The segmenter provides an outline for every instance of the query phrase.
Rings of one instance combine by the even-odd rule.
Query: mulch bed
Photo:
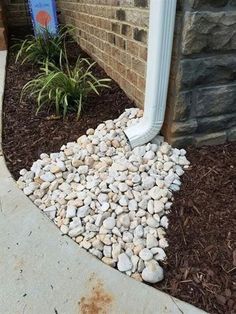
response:
[[[187,157],[191,162],[191,169],[184,174],[182,187],[180,192],[176,194],[173,209],[169,216],[170,224],[168,231],[169,247],[167,251],[168,261],[166,267],[166,276],[165,281],[155,286],[170,294],[197,306],[210,313],[236,313],[236,142],[219,146],[188,149]]]
[[[6,160],[8,167],[16,180],[19,176],[19,171],[23,168],[29,169],[34,161],[36,161],[41,153],[49,153],[59,151],[61,146],[66,143],[72,141],[76,141],[78,137],[84,134],[88,128],[96,128],[98,124],[106,120],[118,118],[119,116],[126,108],[135,107],[135,105],[126,95],[114,81],[111,81],[109,89],[105,89],[101,91],[100,96],[93,94],[87,98],[84,111],[80,119],[77,122],[75,114],[69,114],[65,120],[61,119],[53,119],[52,113],[45,108],[36,116],[35,114],[36,108],[35,101],[31,98],[27,98],[20,102],[20,95],[23,86],[39,72],[38,68],[27,64],[21,65],[15,63],[14,53],[10,53],[8,60],[8,65],[7,69],[3,119],[3,147]],[[76,44],[70,44],[68,48],[68,54],[71,62],[74,62],[76,56],[88,57],[85,53],[78,48]],[[101,78],[107,77],[106,73],[96,64],[93,70],[95,76]]]
[[[188,158],[191,162],[191,167],[183,177],[183,183],[181,191],[175,194],[175,200],[173,209],[170,215],[170,225],[168,233],[169,242],[168,261],[164,266],[166,270],[166,279],[155,287],[197,306],[211,313],[236,314],[236,143],[213,147],[193,148],[188,149]],[[90,127],[94,128],[104,120],[117,118],[126,108],[135,106],[113,80],[111,84],[111,89],[104,90],[99,97],[93,95],[87,100],[86,109],[79,121],[76,120],[74,115],[69,115],[65,121],[48,119],[51,113],[45,110],[35,117],[35,105],[33,100],[29,98],[20,103],[20,93],[23,85],[38,72],[37,68],[27,65],[20,66],[14,64],[14,56],[9,55],[4,105],[3,147],[8,167],[15,178],[19,177],[19,170],[23,168],[30,168],[32,162],[38,159],[40,153],[44,152],[48,153],[58,151],[62,145],[70,141],[74,141]],[[107,74],[97,65],[94,70],[95,74],[102,78]],[[72,47],[73,55],[79,54],[78,48]]]

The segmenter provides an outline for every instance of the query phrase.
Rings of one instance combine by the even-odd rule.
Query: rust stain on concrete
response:
[[[111,308],[114,301],[112,295],[106,291],[105,290],[103,286],[103,283],[99,280],[95,280],[97,281],[93,284],[91,293],[88,296],[82,297],[79,303],[79,314],[107,314],[111,313]]]

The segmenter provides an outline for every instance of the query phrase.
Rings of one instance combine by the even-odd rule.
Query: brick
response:
[[[121,25],[119,23],[113,22],[111,26],[112,26],[111,29],[111,31],[116,33],[119,34],[121,33]]]
[[[135,40],[139,41],[143,43],[147,43],[147,31],[143,29],[141,29],[135,28],[133,32],[133,36],[134,40]]]
[[[113,62],[114,68],[121,76],[125,77],[126,75],[126,66],[121,63],[120,62],[113,59]]]
[[[4,27],[0,28],[0,52],[1,50],[5,50],[7,49],[7,45],[6,32],[4,28],[2,28]]]
[[[121,29],[121,34],[125,36],[130,37],[132,36],[132,27],[130,25],[126,24],[122,24]]]
[[[127,52],[128,52],[133,56],[137,56],[138,58],[139,54],[140,45],[135,42],[131,41],[128,40],[127,43]]]
[[[129,69],[128,69],[126,73],[126,77],[128,81],[132,83],[133,85],[137,86],[138,82],[138,75],[133,71]]]
[[[115,36],[113,33],[108,33],[108,42],[112,44],[115,44],[116,41]]]
[[[139,57],[145,61],[147,61],[147,47],[145,46],[141,46],[140,44],[139,51]]]
[[[146,73],[146,66],[145,62],[144,62],[141,60],[134,57],[132,59],[132,69],[134,70],[140,75],[144,77],[145,77]]]
[[[121,9],[120,9],[116,11],[116,18],[121,21],[125,21],[126,19],[126,14],[125,10]]]
[[[117,36],[115,36],[115,45],[119,47],[120,48],[125,50],[126,48],[126,40],[124,38]]]
[[[145,7],[143,8],[148,7],[148,1],[146,0],[134,0],[134,2],[135,6],[140,7]]]
[[[144,92],[145,92],[145,89],[146,81],[143,77],[139,76],[138,77],[138,81],[137,85],[138,89]]]

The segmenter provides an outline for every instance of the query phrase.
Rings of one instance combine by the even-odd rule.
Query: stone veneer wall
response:
[[[236,139],[236,0],[178,0],[175,35],[167,109],[164,126],[162,131],[169,142],[177,146],[191,144],[198,145],[221,143]],[[147,0],[58,0],[59,7],[63,21],[75,25],[78,41],[83,49],[87,51],[125,91],[139,106],[143,105],[144,98],[147,45],[148,17],[149,13]]]
[[[236,140],[236,0],[184,0],[179,2],[179,11],[177,15],[175,44],[168,102],[165,122],[163,132],[170,142],[178,146],[185,144],[192,144],[199,146],[206,144],[218,144],[230,141]]]

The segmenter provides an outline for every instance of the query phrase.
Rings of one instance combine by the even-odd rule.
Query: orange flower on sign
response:
[[[36,16],[36,21],[43,27],[47,27],[51,20],[51,16],[49,15],[47,11],[42,10],[38,12]]]

